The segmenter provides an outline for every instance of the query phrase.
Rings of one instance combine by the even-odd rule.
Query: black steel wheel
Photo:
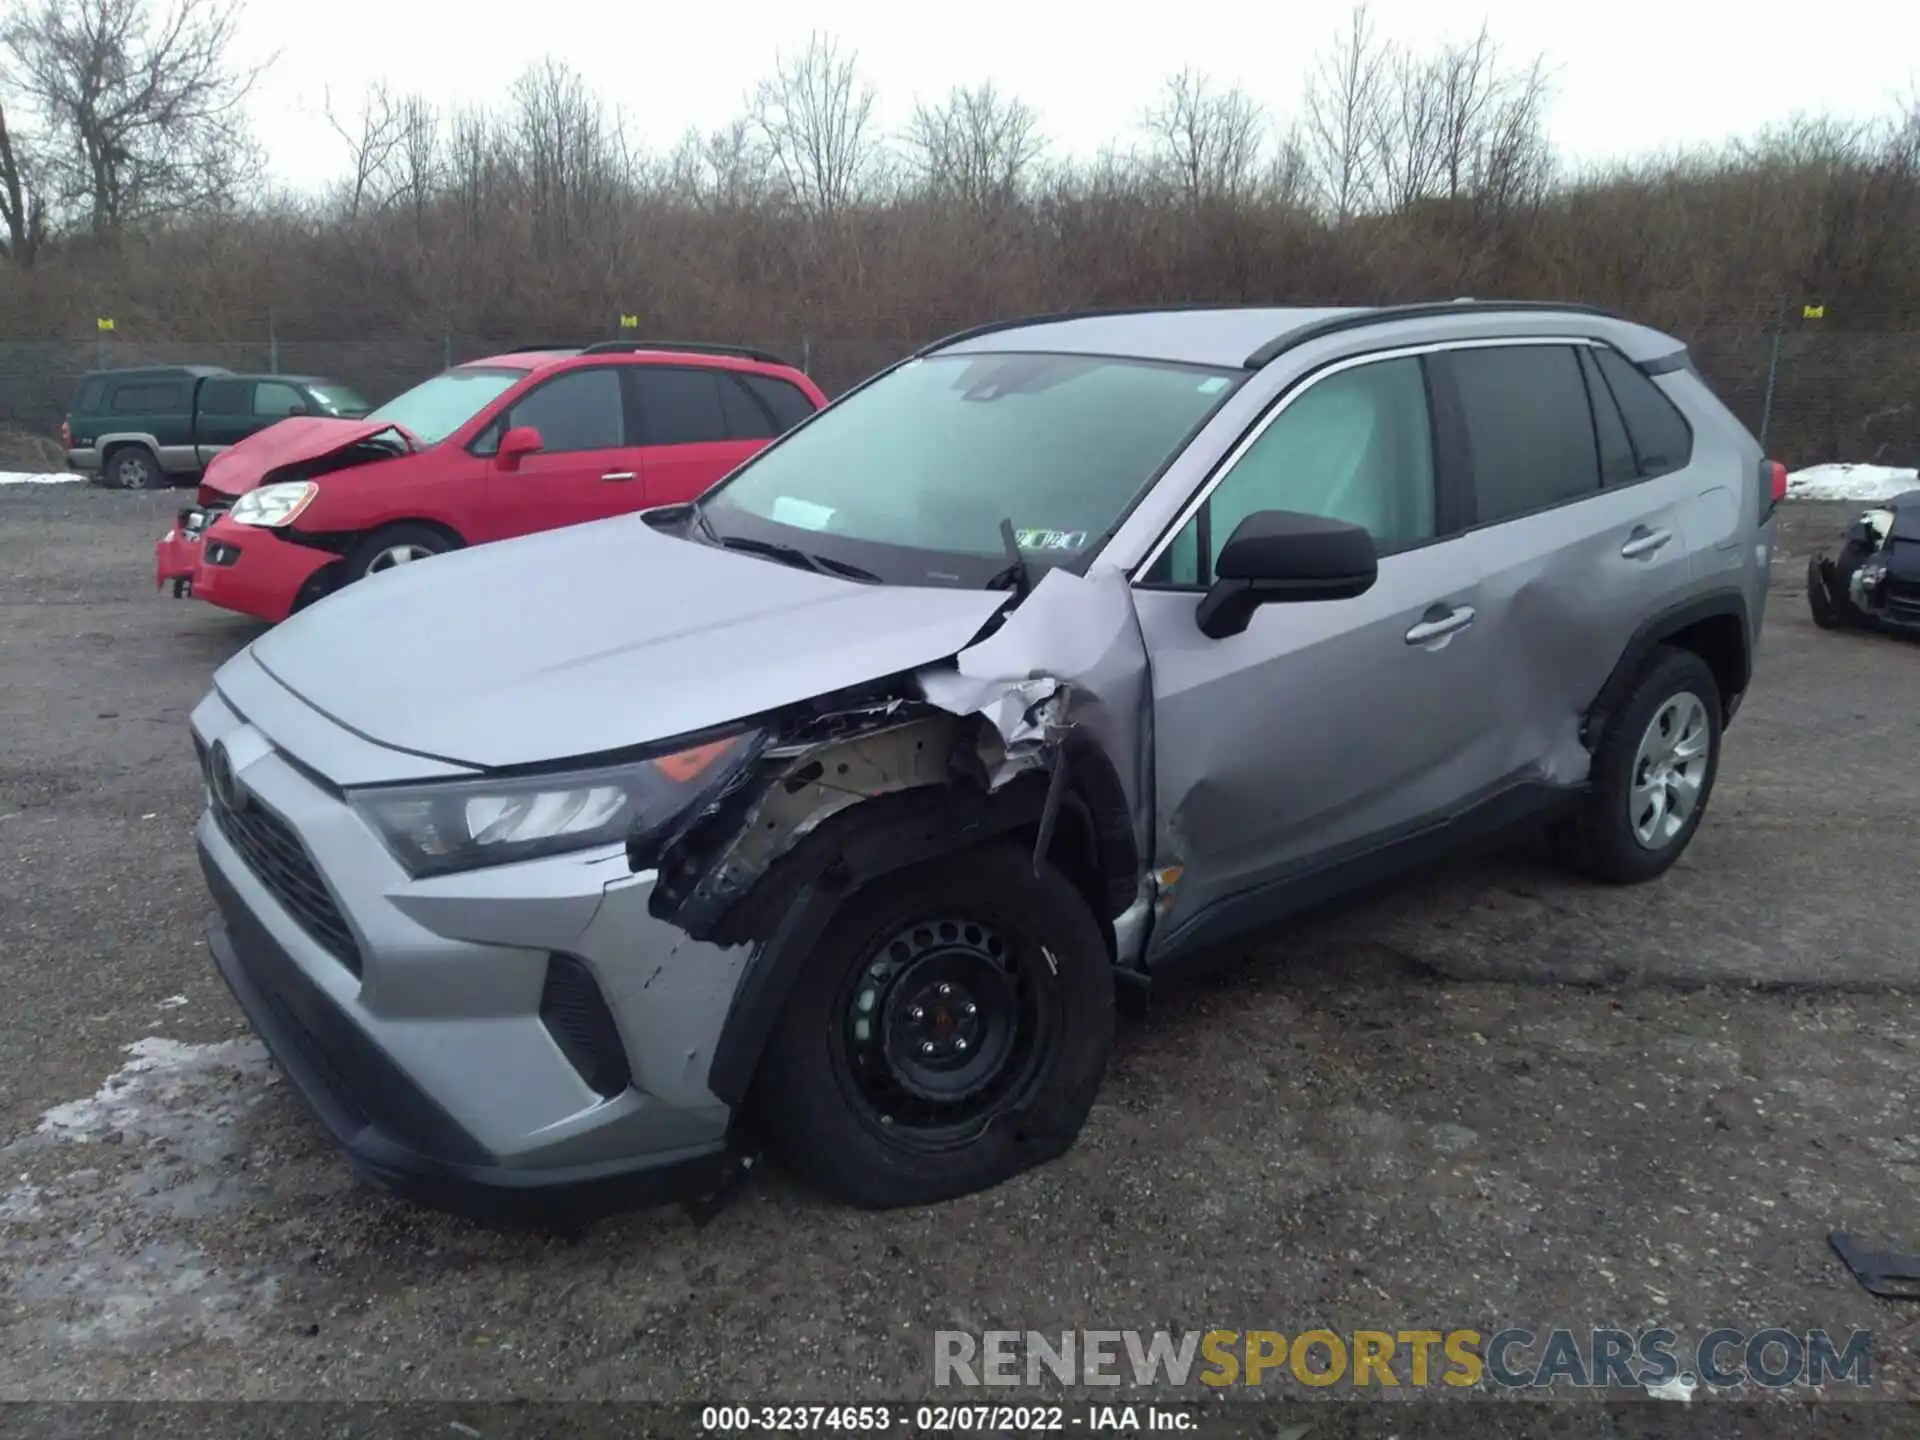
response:
[[[990,1187],[1068,1150],[1090,1111],[1111,1047],[1114,1005],[1112,963],[1099,927],[1075,887],[1050,866],[1035,875],[1030,854],[1012,845],[965,852],[899,873],[849,897],[828,927],[790,998],[757,1075],[752,1105],[767,1142],[801,1178],[856,1204],[876,1208],[932,1203]]]

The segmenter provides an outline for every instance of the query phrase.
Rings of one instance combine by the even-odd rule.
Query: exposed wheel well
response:
[[[1705,617],[1662,637],[1662,644],[1692,652],[1703,660],[1714,674],[1721,702],[1722,715],[1727,714],[1748,683],[1747,637],[1741,620],[1735,615],[1722,613]]]
[[[1751,659],[1744,602],[1735,594],[1717,594],[1699,599],[1653,619],[1637,630],[1584,717],[1581,738],[1590,750],[1598,741],[1607,717],[1624,702],[1662,645],[1697,655],[1714,675],[1724,722],[1733,716],[1750,681]]]
[[[439,521],[422,518],[405,518],[384,522],[359,533],[354,539],[358,541],[391,529],[407,526],[417,527],[433,531],[446,539],[455,547],[463,547],[466,543],[461,535],[451,527]]]

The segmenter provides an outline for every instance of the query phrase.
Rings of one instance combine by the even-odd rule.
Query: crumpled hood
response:
[[[335,593],[256,640],[249,652],[275,679],[337,722],[382,745],[488,769],[559,761],[659,741],[942,660],[962,650],[1010,597],[1006,592],[866,585],[663,535],[631,514],[472,548],[377,574]],[[306,761],[325,771],[325,756],[307,754]]]
[[[318,460],[356,443],[397,428],[391,422],[292,416],[246,437],[214,457],[205,468],[200,489],[233,498],[261,485],[264,477],[286,466]]]

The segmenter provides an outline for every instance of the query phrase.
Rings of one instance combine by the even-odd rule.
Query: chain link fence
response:
[[[1773,455],[1795,468],[1829,460],[1912,466],[1920,462],[1920,329],[1830,329],[1784,320],[1703,325],[1682,331],[1702,374]],[[534,343],[562,343],[553,335],[471,335],[450,332],[356,340],[280,339],[264,333],[256,340],[136,339],[107,334],[76,341],[0,342],[0,426],[28,436],[55,436],[81,376],[91,370],[151,364],[207,364],[238,372],[310,375],[346,383],[377,404],[448,366]],[[725,341],[770,351],[810,374],[833,397],[912,351],[912,340],[802,337],[777,339],[729,337]]]

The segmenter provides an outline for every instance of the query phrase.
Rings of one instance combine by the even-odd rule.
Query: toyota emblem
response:
[[[223,808],[238,809],[244,800],[241,788],[233,769],[227,748],[223,742],[216,742],[210,754],[208,770],[208,784],[213,797]]]

